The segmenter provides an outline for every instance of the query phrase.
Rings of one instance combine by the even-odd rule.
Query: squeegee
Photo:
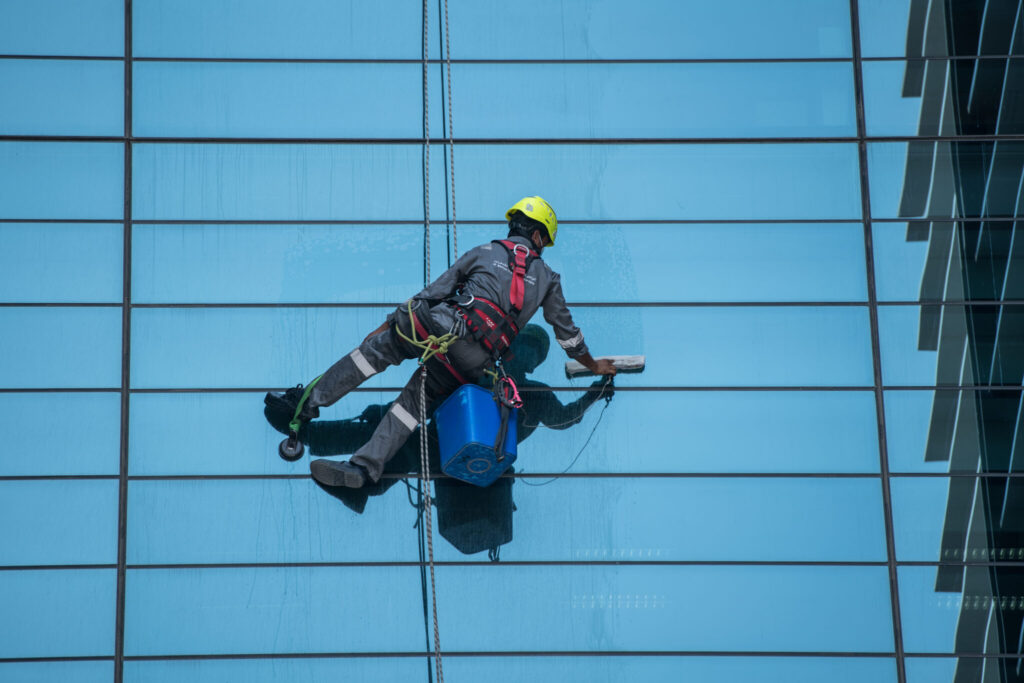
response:
[[[605,356],[594,359],[599,360],[605,359],[611,361],[619,373],[640,373],[645,369],[646,359],[645,355],[619,355],[615,356]],[[590,376],[594,374],[587,368],[576,360],[570,360],[565,363],[565,373],[567,378],[586,376]]]

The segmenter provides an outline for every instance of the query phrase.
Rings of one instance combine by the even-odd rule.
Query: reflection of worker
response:
[[[408,358],[420,357],[423,349],[413,343],[431,334],[439,338],[452,334],[458,338],[427,362],[426,411],[429,415],[439,402],[462,384],[477,381],[494,359],[502,357],[519,331],[539,308],[543,308],[545,320],[552,325],[561,348],[597,375],[615,375],[611,361],[593,359],[566,306],[559,278],[539,257],[544,247],[554,244],[558,223],[552,208],[540,197],[525,197],[508,210],[509,238],[485,244],[468,251],[446,272],[394,312],[356,348],[315,380],[297,417],[300,426],[319,415],[319,407],[329,406],[373,375]],[[321,459],[311,462],[311,473],[318,482],[330,486],[362,487],[367,480],[377,481],[389,461],[418,424],[420,377],[411,378],[371,436],[347,463]]]
[[[554,391],[545,383],[527,378],[546,359],[550,345],[548,334],[538,325],[531,324],[525,326],[513,344],[504,362],[505,371],[514,379],[520,390],[524,405],[517,415],[517,441],[521,442],[532,434],[541,424],[554,429],[567,429],[579,423],[587,409],[600,398],[611,398],[614,388],[607,379],[598,379],[582,397],[568,404],[562,404]]]

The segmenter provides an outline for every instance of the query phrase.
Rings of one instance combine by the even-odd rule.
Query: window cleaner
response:
[[[450,269],[387,317],[386,321],[366,337],[360,345],[305,387],[297,387],[276,399],[287,400],[288,394],[296,402],[288,436],[278,448],[281,456],[292,460],[302,456],[303,446],[297,435],[304,424],[318,417],[320,408],[331,405],[373,375],[417,356],[426,373],[411,378],[367,442],[348,461],[314,460],[309,464],[313,478],[328,486],[362,487],[367,481],[378,481],[385,466],[418,425],[417,413],[431,414],[438,404],[462,385],[477,382],[486,371],[501,373],[500,360],[523,325],[540,309],[566,354],[594,374],[613,376],[618,371],[611,360],[594,360],[566,305],[559,276],[540,258],[544,248],[554,245],[558,227],[555,212],[544,199],[531,195],[514,204],[505,214],[509,229],[507,238],[478,246],[462,255]]]

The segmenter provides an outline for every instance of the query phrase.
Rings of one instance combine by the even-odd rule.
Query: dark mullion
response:
[[[1024,133],[952,136],[885,136],[749,137],[627,137],[621,138],[599,137],[586,138],[580,137],[454,138],[459,145],[487,145],[502,146],[535,145],[742,145],[830,144],[841,143],[968,142],[1024,141]],[[423,145],[423,137],[371,138],[297,137],[276,138],[272,137],[213,137],[197,136],[165,137],[146,136],[128,138],[129,142],[147,144],[209,144],[234,145]],[[125,138],[117,136],[8,134],[0,136],[0,141],[19,142],[120,142]],[[449,145],[448,138],[431,138],[428,144],[439,147]]]
[[[124,126],[122,142],[124,146],[123,211],[123,256],[122,327],[121,402],[118,513],[118,536],[115,618],[114,683],[123,683],[126,578],[128,483],[131,325],[132,213],[132,0],[124,0]]]
[[[136,225],[155,225],[186,226],[223,225],[256,226],[350,225],[354,226],[373,225],[422,226],[422,219],[256,219],[237,218],[233,219],[142,219],[132,221]],[[733,225],[844,224],[861,224],[863,219],[845,218],[816,218],[728,219],[650,219],[622,218],[618,219],[559,219],[561,225]],[[102,224],[121,223],[124,219],[26,218],[0,218],[0,224],[18,223],[39,224],[71,223],[76,224]],[[873,223],[926,223],[950,219],[941,217],[921,218],[895,218],[873,217]],[[981,218],[956,218],[957,222],[969,223],[1018,222],[1022,217],[1006,216],[994,216]],[[487,219],[460,219],[459,223],[464,226],[506,225],[506,221]],[[445,220],[431,219],[434,225],[448,224]]]
[[[852,44],[861,192],[861,208],[864,225],[864,243],[868,296],[875,396],[882,495],[891,600],[891,610],[898,683],[906,683],[907,679],[905,665],[892,503],[890,486],[884,401],[884,392],[880,348],[878,308],[873,252],[869,174],[860,36],[858,0],[850,0],[851,40]]]
[[[595,58],[529,59],[473,58],[452,59],[451,64],[484,65],[546,65],[578,64],[585,65],[678,64],[734,64],[851,63],[852,57],[769,57],[765,58],[641,58],[601,59]],[[416,58],[298,58],[236,57],[179,57],[146,56],[133,58],[133,62],[186,63],[222,63],[327,64],[401,64],[420,65],[424,60]],[[1024,55],[1016,54],[987,54],[974,56],[953,55],[917,56],[883,56],[861,57],[861,62],[956,61],[999,60],[1023,59]],[[91,55],[64,55],[0,54],[0,60],[60,60],[83,61],[121,61],[123,57]],[[443,63],[442,59],[428,59],[427,64]]]

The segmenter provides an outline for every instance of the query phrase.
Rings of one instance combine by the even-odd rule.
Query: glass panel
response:
[[[904,642],[907,652],[928,652],[970,655],[987,654],[1017,654],[1021,635],[1022,590],[1021,583],[1024,573],[1020,567],[930,567],[899,567],[900,597]],[[958,668],[963,668],[967,680],[980,680],[968,672],[980,663],[973,657],[966,657],[958,662]],[[1008,660],[1015,669],[1018,660]],[[1015,680],[1015,677],[994,680]]]
[[[0,242],[5,246],[0,252],[0,288],[6,303],[122,302],[122,278],[123,224],[34,224],[12,223],[0,225]]]
[[[0,512],[6,522],[0,530],[0,565],[40,565],[117,563],[118,484],[117,480],[72,480],[40,481],[0,481]]]
[[[22,663],[0,663],[0,680],[11,681],[16,681],[20,683],[58,683],[64,681],[75,681],[75,683],[106,683],[113,679],[113,662],[93,661],[84,662],[44,662]]]
[[[648,683],[675,683],[681,680],[715,681],[719,683],[746,683],[751,680],[767,683],[816,683],[827,680],[837,683],[862,683],[869,680],[879,683],[896,683],[895,660],[879,658],[769,657],[571,656],[449,657],[443,660],[445,673],[454,680],[485,681],[492,683],[512,683],[521,681],[584,680],[599,683],[617,683],[624,680],[636,680]],[[300,680],[312,683],[331,683],[338,680],[427,681],[428,675],[423,658],[361,658],[312,659],[163,661],[129,661],[125,663],[125,681],[153,683],[210,683],[228,680],[243,680],[253,683],[269,683],[282,680]]]
[[[559,237],[569,247],[546,250],[543,259],[562,276],[562,283],[571,302],[750,301],[866,301],[863,227],[859,224],[758,224],[608,225],[560,225]],[[504,227],[458,224],[461,248],[504,236]]]
[[[135,219],[302,220],[314,219],[377,220],[423,218],[422,148],[418,145],[339,145],[327,146],[293,145],[135,144],[133,155],[133,209]],[[443,184],[443,160],[438,162]]]
[[[522,178],[529,177],[533,187],[541,187],[563,220],[732,219],[839,219],[860,217],[859,169],[855,144],[789,144],[658,145],[650,144],[590,145],[461,145],[458,154],[457,204],[463,220],[498,219],[522,192]],[[137,144],[134,148],[134,214],[137,219],[196,220],[298,220],[321,219],[368,220],[414,220],[422,216],[422,146],[393,144],[384,146],[352,145]],[[432,157],[432,197],[445,197],[445,161],[441,144],[436,146]],[[433,202],[434,221],[445,219],[445,202]]]
[[[524,651],[593,650],[595,642],[607,650],[886,652],[893,649],[888,582],[885,567],[615,566],[491,566],[441,567],[437,575],[438,604],[445,615],[445,648],[457,651],[493,651],[495,635],[511,622],[534,625],[517,633],[513,648]],[[190,570],[141,570],[129,571],[125,641],[126,655],[194,653],[390,652],[420,650],[423,646],[421,586],[417,567],[259,568]]]
[[[0,394],[0,411],[5,423],[31,439],[31,457],[9,457],[0,459],[0,476],[65,475],[81,475],[118,474],[119,464],[120,393],[20,393]]]
[[[5,94],[5,106],[0,112],[0,125],[6,135],[121,135],[123,131],[124,112],[123,105],[124,77],[122,62],[54,60],[1,60],[0,65],[0,88]]]
[[[123,30],[124,0],[35,0],[22,3],[5,3],[0,11],[0,43],[5,54],[102,56],[123,56],[124,39]]]
[[[929,658],[908,657],[905,661],[906,674],[908,683],[934,683],[940,681],[955,681],[956,660],[951,658]]]
[[[384,58],[420,59],[422,52],[422,4],[416,0],[383,0],[373,3],[327,0],[295,0],[286,4],[273,0],[251,0],[241,5],[230,0],[179,0],[171,4],[157,0],[134,0],[134,56],[188,57],[345,58],[379,59]]]
[[[688,138],[856,136],[852,71],[850,63],[575,64],[460,64],[452,66],[455,134],[470,138]],[[508,105],[508,83],[529,83],[533,91],[546,93],[528,108]],[[673,31],[691,23],[674,24]]]
[[[1024,297],[1024,240],[1015,239],[1016,221],[960,222],[937,221],[874,225],[877,280],[880,298],[904,301],[1021,301]]]
[[[730,220],[767,219],[854,219],[860,217],[859,169],[855,144],[802,143],[798,144],[558,145],[461,145],[457,151],[457,208],[462,219],[503,217],[500,212],[524,193],[523,178],[530,178],[531,187],[538,188],[563,220],[603,220],[624,221],[644,219]],[[431,172],[433,197],[445,197],[442,169]],[[431,157],[442,157],[438,148]]]
[[[1002,140],[998,142],[943,142],[915,141],[907,143],[870,143],[868,156],[869,160],[872,213],[877,218],[925,217],[938,219],[1019,216],[1022,204],[1020,198],[1022,171],[1024,167],[1024,142]]]
[[[502,545],[502,559],[558,561],[885,561],[881,492],[876,479],[643,479],[565,479],[548,488],[535,486],[536,480],[503,480],[485,490],[449,480],[436,482],[437,560],[458,560]],[[332,490],[326,496],[311,480],[134,481],[130,488],[129,564],[150,564],[417,561],[415,512],[409,505],[404,484],[391,479],[366,491]],[[319,540],[340,528],[346,528],[346,543],[325,545]],[[383,499],[368,500],[394,485],[399,490]],[[412,466],[411,453],[398,456]],[[365,515],[355,521],[350,510]]]
[[[321,226],[172,225],[138,226],[133,227],[133,299],[139,303],[400,302],[419,291],[423,284],[423,226],[392,225],[386,226]]]
[[[0,309],[0,328],[5,331],[3,343],[4,353],[0,355],[0,386],[12,388],[103,388],[119,386],[121,373],[121,308],[11,307]]]
[[[1019,390],[947,390],[934,391],[890,391],[885,396],[889,453],[893,471],[974,473],[979,472],[1018,472],[1023,468],[1015,448],[1021,429],[1021,394]]]
[[[123,145],[118,143],[68,142],[0,142],[0,187],[4,188],[0,200],[0,218],[38,218],[115,220],[123,215]]]
[[[669,0],[642,0],[630,4],[629,11],[623,13],[621,4],[612,0],[570,0],[556,5],[542,0],[531,0],[511,6],[500,3],[468,3],[449,12],[452,58],[535,59],[583,59],[670,58],[715,59],[793,57],[850,57],[850,8],[841,0],[787,0],[768,4],[754,0],[723,0],[713,3],[680,3]],[[496,32],[515,33],[516,40],[494,40]],[[441,26],[436,12],[430,19],[432,27]],[[438,56],[437,45],[432,37],[433,55]]]
[[[1017,478],[993,476],[981,477],[959,477],[895,478],[892,485],[898,559],[909,561],[1024,561],[1024,548],[1020,540],[1024,522],[1019,496],[1024,490],[1024,481]]]
[[[580,308],[574,313],[593,353],[646,353],[650,372],[621,376],[621,386],[863,386],[873,384],[867,310],[859,307]],[[349,309],[137,309],[133,315],[132,381],[136,388],[249,387],[287,386],[306,380],[330,366],[383,320],[387,308]],[[365,382],[368,388],[404,386],[410,371],[394,367]],[[537,371],[535,379],[556,386],[566,386],[562,357]],[[633,338],[627,349],[621,346],[622,330],[630,330]]]
[[[0,603],[5,606],[0,612],[0,657],[11,658],[95,656],[113,656],[114,649],[116,570],[98,570],[5,571],[0,586]]]
[[[919,134],[936,134],[939,128],[943,91],[935,92],[930,87],[923,98],[921,88],[907,88],[906,83],[912,73],[925,72],[931,77],[925,79],[930,86],[936,82],[940,86],[945,85],[948,62],[944,60],[921,62],[864,62],[863,67],[864,99],[866,131],[869,136],[913,136]]]
[[[1010,39],[1021,26],[1021,17],[1017,12],[1017,4],[1012,2],[930,2],[919,0],[860,0],[859,9],[863,56],[868,57],[936,56],[985,54],[992,55],[1006,55],[1012,50],[1018,54],[1021,48],[1019,40],[1013,47]]]
[[[422,137],[422,68],[421,64],[225,63],[140,63],[134,67],[133,128],[135,135],[169,137],[260,137],[395,138]]]
[[[1024,332],[1024,307],[991,305],[985,306],[938,305],[934,306],[883,306],[879,308],[879,328],[884,382],[888,385],[1002,385],[1019,386],[1024,375],[1024,357],[1020,352],[1020,341]]]
[[[563,276],[563,285],[574,302],[692,301],[866,301],[862,226],[858,224],[732,225],[612,225],[562,226],[569,249],[554,249],[544,254],[545,261]],[[354,226],[138,225],[134,227],[132,291],[136,303],[400,302],[422,288],[422,226]],[[505,227],[458,224],[460,250],[506,236]],[[438,232],[433,276],[446,269],[444,232]],[[585,242],[590,246],[582,252],[570,245]],[[120,300],[120,271],[114,272]],[[336,267],[344,259],[345,269]]]
[[[924,235],[919,235],[921,224],[887,223],[873,223],[872,228],[877,297],[881,301],[913,301],[934,299],[933,292],[938,267],[945,276],[948,254],[948,249],[943,254],[938,243],[938,227],[935,234],[935,250],[927,239],[931,228],[927,224],[923,225]]]
[[[561,472],[582,452],[570,471],[611,473],[706,472],[877,472],[879,467],[874,396],[869,392],[706,392],[617,392],[607,411],[600,405],[587,411],[577,426],[574,422],[590,402],[585,394],[568,391],[551,392],[533,380],[519,383],[525,405],[517,431],[520,440],[518,469],[531,472]],[[276,444],[283,437],[264,421],[262,394],[136,394],[131,397],[130,472],[135,475],[241,474],[306,474],[306,462],[289,463],[278,458]],[[313,455],[348,455],[366,440],[382,414],[380,406],[393,400],[396,394],[359,391],[320,411],[322,418],[308,426],[307,445]],[[683,416],[688,453],[681,459],[674,445],[679,439],[680,422],[670,416]],[[634,425],[643,424],[646,448],[636,448]],[[278,426],[287,421],[275,416]]]

